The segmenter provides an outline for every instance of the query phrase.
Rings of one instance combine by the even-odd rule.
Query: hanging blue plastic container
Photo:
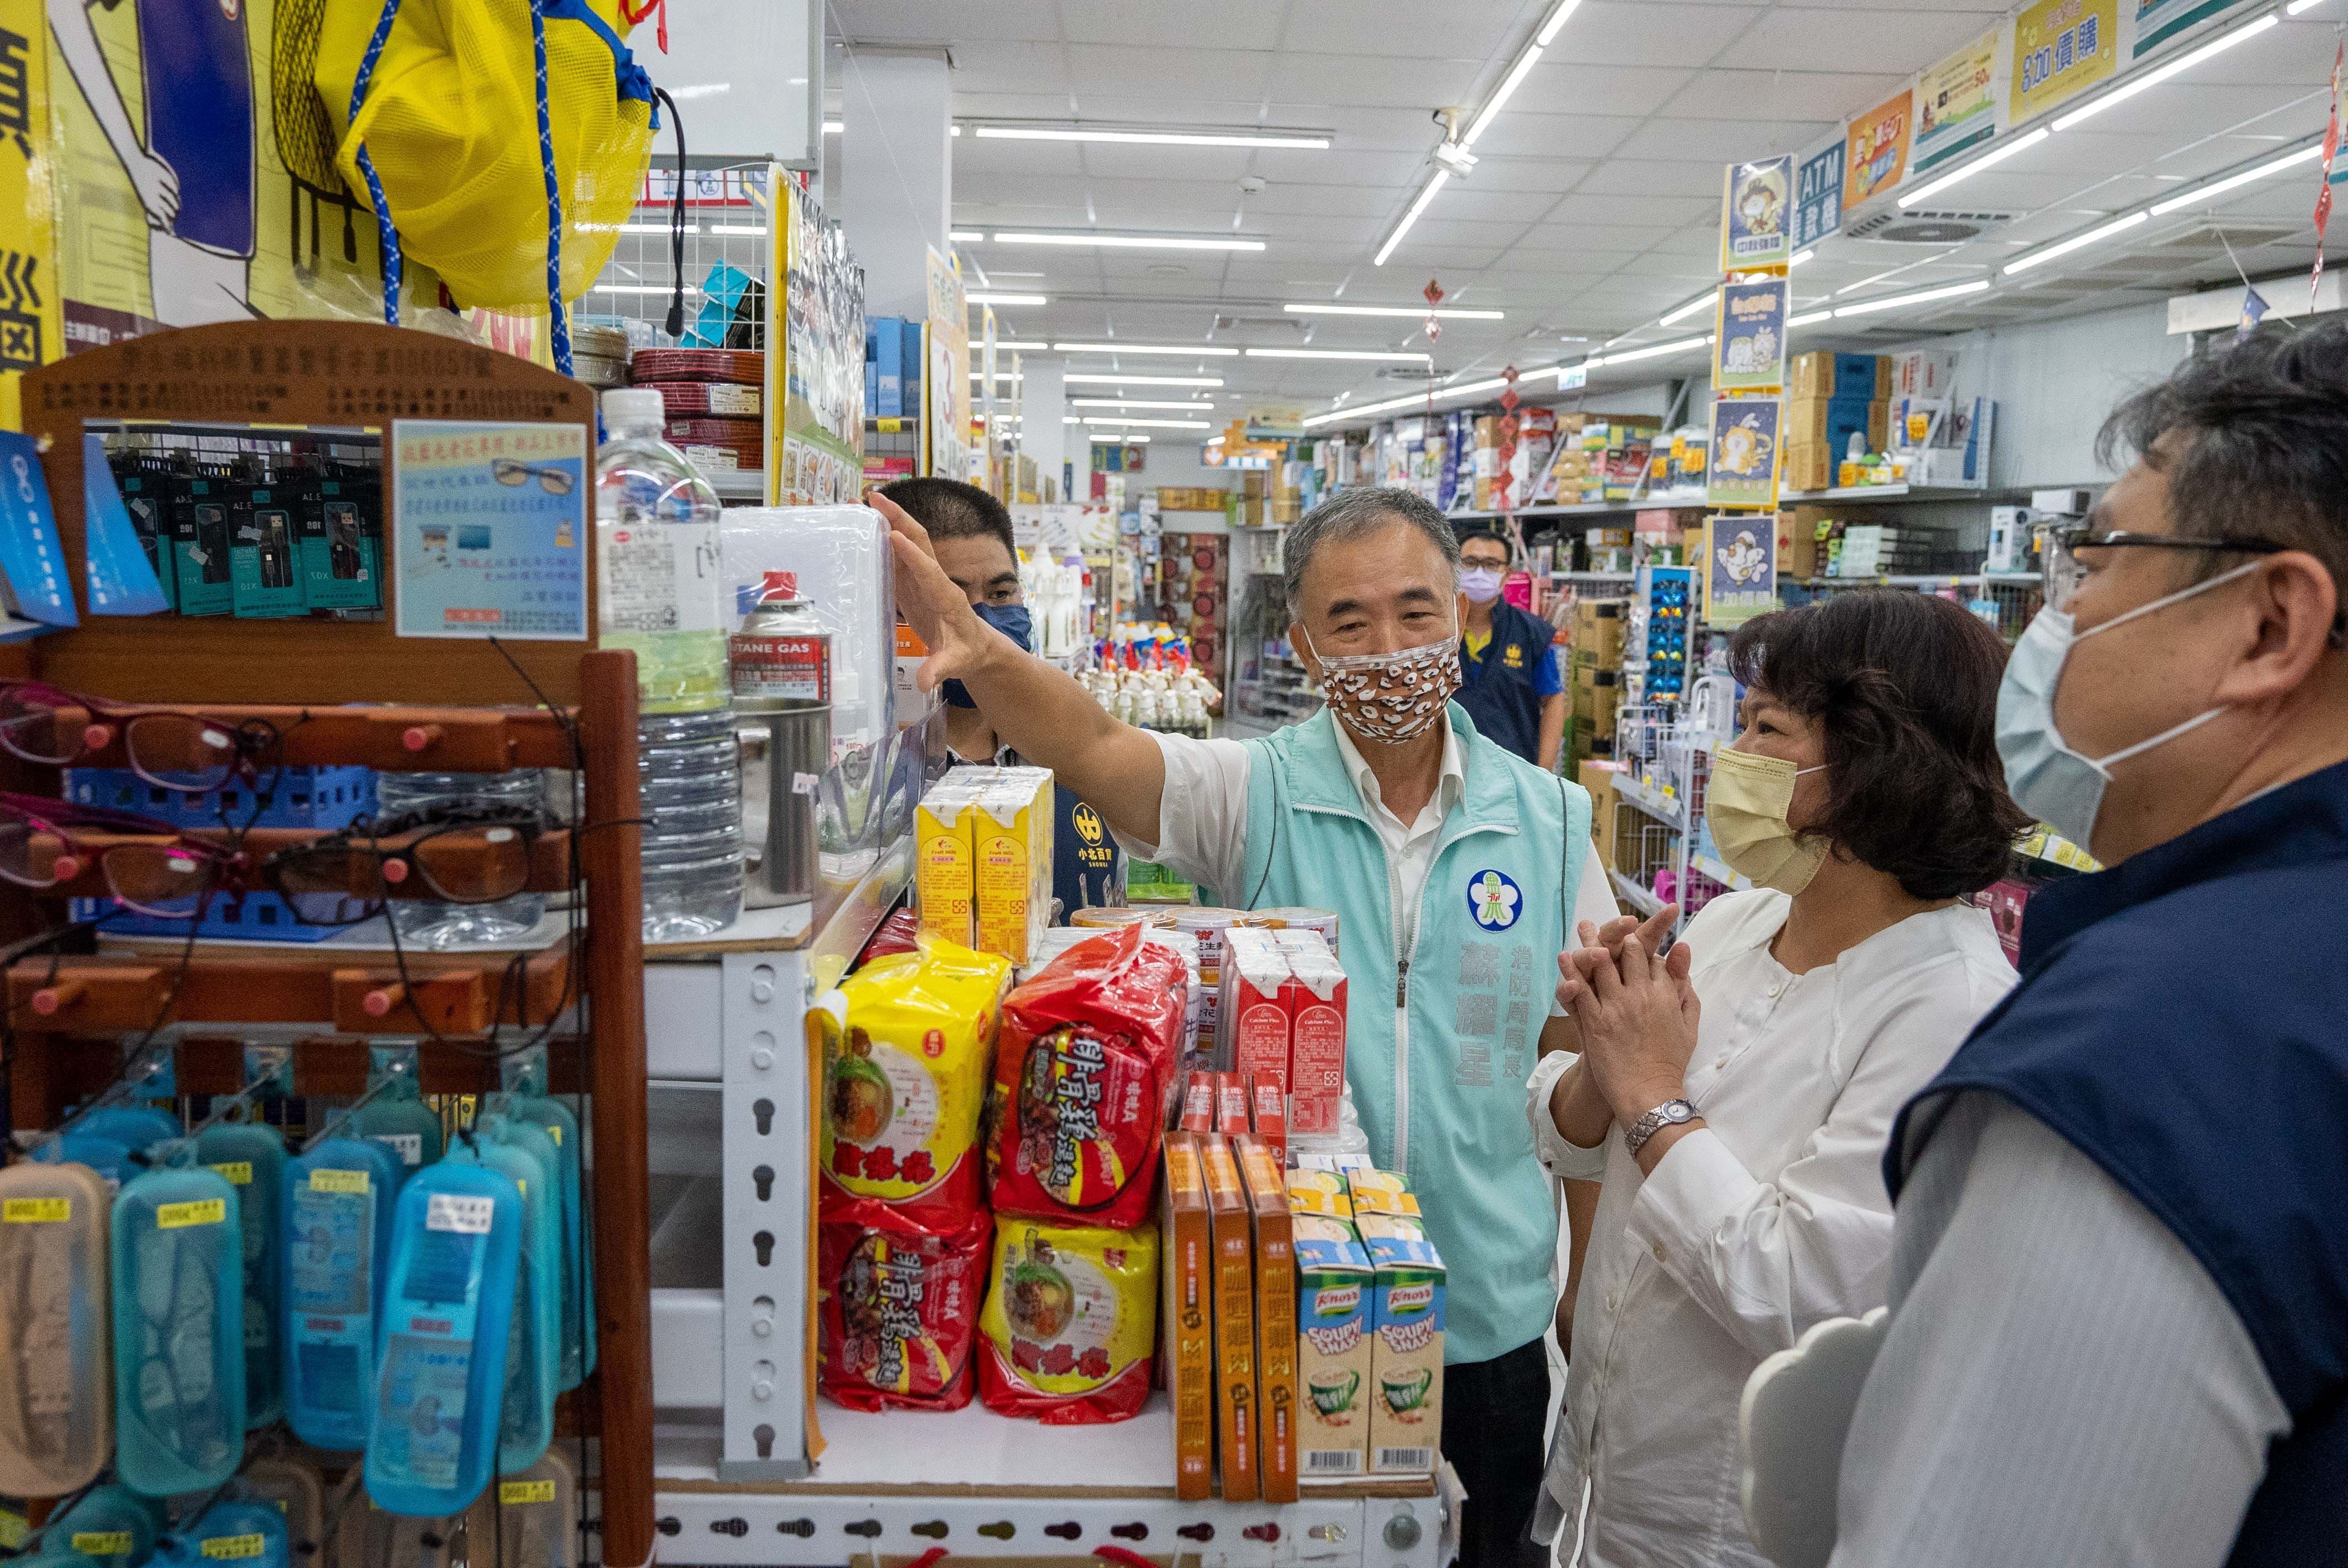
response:
[[[517,1079],[518,1089],[495,1103],[516,1122],[542,1128],[553,1143],[561,1163],[562,1249],[559,1327],[558,1389],[567,1393],[594,1369],[595,1351],[592,1255],[583,1221],[581,1127],[575,1112],[562,1100],[535,1091],[541,1086],[535,1070]]]
[[[159,1142],[185,1136],[185,1128],[173,1114],[154,1105],[132,1105],[101,1106],[68,1122],[70,1132],[111,1140],[136,1153],[147,1153]]]
[[[273,1424],[283,1413],[282,1358],[282,1237],[278,1214],[287,1158],[282,1133],[273,1128],[250,1122],[213,1126],[197,1134],[197,1159],[236,1188],[240,1204],[244,1293],[245,1409],[248,1430]]]
[[[50,1520],[38,1535],[36,1550],[60,1549],[76,1553],[102,1568],[136,1568],[149,1558],[168,1522],[160,1503],[138,1494],[117,1483],[94,1488],[60,1516]]]
[[[228,1481],[242,1458],[245,1430],[244,1296],[242,1245],[238,1190],[221,1175],[196,1164],[194,1144],[179,1140],[156,1147],[157,1165],[126,1184],[113,1204],[110,1225],[118,1479],[142,1495],[160,1497],[207,1490]]]
[[[214,1503],[198,1519],[163,1537],[151,1562],[160,1568],[291,1568],[290,1537],[285,1521],[273,1503],[243,1498],[227,1498]]]
[[[132,1161],[130,1149],[115,1140],[72,1132],[43,1143],[29,1155],[32,1162],[45,1163],[78,1163],[94,1170],[114,1193],[143,1168]]]
[[[499,1113],[485,1113],[477,1120],[473,1137],[449,1151],[448,1163],[474,1162],[510,1176],[523,1195],[524,1215],[514,1302],[505,1356],[505,1379],[500,1402],[499,1472],[507,1475],[530,1468],[544,1452],[552,1434],[558,1354],[557,1310],[559,1307],[559,1163],[550,1140],[535,1128],[518,1125]]]
[[[327,1450],[355,1451],[365,1446],[372,1402],[377,1329],[389,1269],[394,1209],[403,1176],[397,1155],[385,1143],[340,1135],[329,1138],[285,1164],[280,1200],[283,1262],[283,1379],[287,1423],[303,1442]]]
[[[403,1182],[440,1160],[443,1151],[443,1134],[438,1112],[424,1102],[413,1076],[401,1074],[376,1098],[354,1110],[345,1128],[350,1135],[379,1142],[391,1150],[401,1166]]]
[[[461,1512],[484,1488],[496,1463],[508,1342],[525,1214],[523,1199],[512,1178],[476,1163],[443,1162],[412,1175],[401,1191],[395,1214],[389,1282],[379,1337],[378,1369],[364,1468],[366,1491],[384,1510],[410,1516],[444,1517]]]

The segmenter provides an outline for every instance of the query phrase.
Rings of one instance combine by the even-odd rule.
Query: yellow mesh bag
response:
[[[541,155],[531,0],[325,0],[313,80],[339,136],[335,164],[348,189],[371,208],[377,187],[406,253],[436,271],[460,304],[542,313],[549,309],[549,203]],[[548,118],[561,216],[560,290],[562,300],[578,298],[603,268],[643,185],[655,120],[649,80],[626,49],[615,0],[542,0]],[[370,69],[367,57],[388,12],[390,25]],[[376,186],[366,178],[361,152],[372,165]],[[366,81],[354,114],[355,88]]]

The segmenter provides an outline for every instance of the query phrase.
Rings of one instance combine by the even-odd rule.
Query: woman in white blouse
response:
[[[1885,1301],[1893,1224],[1880,1167],[1891,1120],[2015,980],[1988,917],[1965,897],[2000,876],[2024,817],[2006,796],[1992,730],[2004,648],[1993,630],[1951,601],[1905,591],[1867,591],[1757,619],[1734,637],[1729,661],[1747,692],[1735,746],[1716,754],[1704,809],[1724,858],[1757,885],[1705,905],[1668,955],[1628,921],[1581,929],[1584,948],[1560,957],[1560,1000],[1572,1012],[1581,1051],[1546,1057],[1531,1080],[1529,1109],[1544,1163],[1570,1184],[1601,1180],[1593,1221],[1578,1235],[1565,1409],[1555,1432],[1537,1534],[1601,1566],[1763,1564],[1745,1533],[1738,1488],[1737,1401],[1754,1367],[1821,1319],[1861,1313]]]

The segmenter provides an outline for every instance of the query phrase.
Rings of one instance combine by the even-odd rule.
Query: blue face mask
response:
[[[1032,621],[1029,610],[1023,604],[998,605],[980,604],[973,608],[981,620],[1004,635],[1023,650],[1032,651]],[[978,706],[962,682],[949,679],[942,685],[943,699],[951,706],[973,710]]]
[[[2147,603],[2078,633],[2071,612],[2045,608],[2030,623],[2011,655],[1999,692],[1995,736],[2010,794],[2020,806],[2075,844],[2092,850],[2092,835],[2114,765],[2157,747],[2219,716],[2227,708],[2216,706],[2161,733],[2096,759],[2070,748],[2057,730],[2054,711],[2061,673],[2072,649],[2081,641],[2243,576],[2262,563],[2256,561]]]

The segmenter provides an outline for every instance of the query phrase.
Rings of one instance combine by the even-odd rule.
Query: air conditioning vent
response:
[[[1376,378],[1416,384],[1447,380],[1454,373],[1445,369],[1424,366],[1401,364],[1381,366],[1374,373]]]
[[[1844,231],[1849,238],[1901,244],[1943,246],[1964,242],[2013,221],[2017,215],[2012,211],[1922,209],[1901,210],[1888,209],[1847,226]]]
[[[1251,329],[1261,331],[1274,331],[1292,335],[1304,332],[1312,323],[1302,316],[1291,314],[1255,316],[1220,314],[1215,319],[1215,331],[1221,332],[1235,329]]]

